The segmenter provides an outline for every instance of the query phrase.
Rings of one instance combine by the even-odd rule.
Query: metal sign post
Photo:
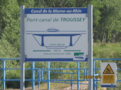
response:
[[[21,90],[25,90],[25,85],[24,87],[25,79],[25,69],[24,58],[25,60],[24,55],[24,14],[25,6],[21,6],[20,9],[20,19],[21,17],[20,22],[20,30],[21,28],[20,35],[20,56],[21,54],[20,61],[20,88]]]
[[[88,24],[89,28],[88,26],[89,30],[88,28],[89,32],[88,34],[90,35],[88,35],[89,37],[88,36],[89,40],[89,48],[88,52],[89,56],[88,64],[89,72],[89,76],[93,76],[93,5],[89,5],[88,8],[88,18],[89,16],[88,20]],[[87,90],[93,90],[93,79],[89,79],[89,89]]]

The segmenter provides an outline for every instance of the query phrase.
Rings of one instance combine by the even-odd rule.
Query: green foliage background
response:
[[[20,6],[24,4],[26,8],[34,7],[38,8],[39,7],[86,7],[90,4],[93,5],[93,40],[95,44],[94,43],[93,50],[93,54],[94,58],[120,58],[121,56],[121,42],[120,44],[121,38],[121,8],[121,0],[0,0],[0,58],[15,58],[20,57]],[[77,66],[75,62],[52,62],[51,64],[51,68],[76,68]],[[20,71],[18,70],[6,70],[6,77],[7,79],[20,78]],[[20,61],[12,61],[8,60],[7,62],[6,60],[6,68],[20,68]],[[19,88],[19,82],[15,82],[13,81],[11,82],[7,81],[6,84],[6,88]],[[70,76],[63,74],[64,75],[58,74],[51,74],[51,78],[57,78],[70,79]],[[37,62],[39,63],[35,63],[35,67],[40,68],[46,68],[48,63],[44,62]],[[29,78],[33,77],[30,75],[32,75],[30,70],[26,70],[25,77],[29,79]],[[80,64],[80,68],[87,68],[88,64],[85,62],[81,63]],[[100,68],[100,65],[101,61],[96,61],[96,68]],[[116,61],[118,68],[121,68],[121,61]],[[27,62],[25,66],[27,68],[31,68],[31,63]],[[75,72],[76,74],[76,70],[69,70],[65,71],[62,72]],[[31,82],[26,82],[26,87],[32,84],[31,83]],[[0,61],[0,69],[2,66],[2,61]],[[47,74],[45,72],[45,79],[47,78]],[[2,89],[2,82],[0,82],[0,86]],[[118,78],[121,76],[119,71],[118,73],[119,77]],[[74,75],[73,78],[76,79],[76,75]],[[80,74],[84,72],[80,70]],[[101,73],[98,71],[96,71],[96,73]],[[2,78],[2,75],[0,75],[0,78]],[[36,73],[36,77],[37,79],[37,75]],[[120,84],[117,85],[121,86]]]

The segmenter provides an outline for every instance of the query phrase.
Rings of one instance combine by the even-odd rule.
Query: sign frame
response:
[[[117,83],[117,64],[113,62],[102,62],[101,65],[101,77],[102,75],[101,82],[101,87],[116,87]]]
[[[88,26],[89,28],[88,21],[89,17],[88,12],[88,8],[78,8],[74,7],[76,8],[25,8],[25,13],[26,19],[24,20],[25,26],[25,44],[25,62],[38,61],[45,61],[43,62],[52,61],[50,62],[55,61],[61,62],[64,61],[75,61],[75,62],[79,61],[83,62],[88,61],[88,46],[89,42],[88,41],[89,34]],[[50,15],[54,15],[53,16],[56,14],[56,17],[60,15],[75,15],[82,17],[82,15],[85,15],[86,21],[86,25],[84,27],[88,28],[86,30],[88,31],[83,31],[85,30],[79,32],[79,30],[75,31],[77,30],[71,32],[71,30],[69,31],[67,30],[64,31],[66,34],[62,34],[62,32],[61,30],[57,31],[58,29],[55,28],[56,31],[53,31],[54,34],[49,34],[53,32],[48,31],[50,32],[47,33],[47,31],[45,32],[46,29],[44,29],[44,31],[39,30],[39,32],[37,32],[38,29],[35,31],[28,30],[29,27],[27,26],[32,26],[32,24],[30,25],[28,21],[28,17],[30,17],[34,15],[36,15],[36,17],[40,15],[43,16],[45,15],[51,17]],[[54,52],[54,49],[48,49],[49,48],[47,47],[51,48],[55,46],[45,46],[44,42],[46,41],[43,41],[44,36],[46,36],[45,39],[48,35],[50,37],[52,36],[57,36],[57,38],[60,34],[60,37],[65,35],[66,38],[68,35],[70,38],[70,45],[68,46],[62,46],[61,48],[63,47],[68,48],[69,46],[69,50],[67,49],[60,49],[60,50],[62,52]],[[33,46],[36,48],[33,49],[32,50],[30,46],[33,42],[33,39],[29,40],[28,39],[28,37],[33,38],[32,37],[33,35],[33,37],[40,47],[36,46],[38,45]],[[73,45],[71,40],[73,40],[73,36],[75,36],[76,35],[80,37],[78,39],[77,37],[76,45],[78,44],[78,50],[73,48],[77,48],[77,46]],[[83,23],[77,22],[71,22],[70,25],[71,26],[72,26],[71,24],[78,25],[74,23],[78,23],[80,25],[77,28],[77,29],[81,27],[80,26],[82,23],[82,27],[80,28],[83,28]],[[36,47],[41,48],[44,48],[44,49],[45,51],[49,51],[50,52],[36,52],[36,56],[34,52],[35,51],[43,51],[38,49]],[[85,47],[79,46],[82,41],[79,40],[81,40],[80,36],[84,38],[85,36],[86,40],[85,41],[84,39],[82,45]],[[64,12],[53,12],[55,11],[53,10],[66,11]],[[84,53],[84,55],[75,55],[79,53]],[[38,23],[39,19],[37,17],[35,21]],[[53,54],[65,54],[63,55],[58,55],[54,56]],[[73,10],[79,10],[82,12],[76,12]],[[39,35],[41,37],[39,40],[39,42],[37,39]],[[72,51],[74,52],[64,52],[68,50]],[[73,11],[75,12],[71,12],[67,13],[68,11],[69,10]],[[41,24],[43,24],[43,27],[45,27],[46,21],[44,25],[42,22]],[[53,11],[52,13],[49,12],[50,10]],[[55,32],[59,34],[56,35]],[[71,55],[66,55],[69,53]],[[45,47],[48,48],[46,49],[43,47]],[[51,21],[53,21],[53,17],[52,19]],[[63,22],[59,22],[60,24]],[[76,34],[74,33],[78,33],[78,35]],[[50,30],[50,27],[49,29],[46,30]],[[29,45],[28,42],[26,41],[29,41]],[[69,33],[71,33],[72,34],[68,34]],[[37,38],[35,37],[36,35],[37,37]],[[56,46],[59,47],[60,48],[60,46]],[[57,47],[58,51],[59,49]],[[44,12],[47,11],[46,13]],[[52,23],[54,22],[49,22]],[[64,23],[66,24],[65,21]],[[67,26],[69,25],[68,23]],[[68,33],[67,33],[66,32],[68,31]],[[41,39],[41,43],[40,40],[40,39]],[[85,48],[84,50],[82,49]],[[34,21],[33,23],[35,23]],[[31,33],[31,37],[30,36]],[[77,16],[74,16],[75,17]],[[84,23],[85,25],[85,22]],[[48,34],[45,34],[46,33]],[[46,55],[47,54],[49,55]]]

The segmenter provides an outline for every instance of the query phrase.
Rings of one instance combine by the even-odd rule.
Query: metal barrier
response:
[[[4,78],[0,79],[1,82],[2,80],[3,85],[3,89],[5,89],[6,83],[4,82],[9,81],[20,81],[20,79],[6,79],[5,76],[5,70],[20,70],[20,68],[5,68],[5,60],[20,60],[20,58],[0,58],[1,61],[2,59],[2,64],[3,68],[0,68],[1,71],[2,69],[3,77]],[[38,81],[39,84],[40,80],[40,68],[34,68],[34,62],[32,62],[32,68],[25,68],[25,70],[32,70],[32,79],[25,79],[25,81],[32,81],[32,87],[34,90],[35,81]],[[33,71],[38,70],[39,73],[38,78],[39,79],[35,79],[35,72]]]
[[[32,81],[32,89],[35,89],[34,85],[35,87],[35,81],[38,81],[38,90],[40,87],[39,88],[40,82],[47,82],[47,87],[48,85],[47,89],[50,89],[50,82],[59,83],[63,83],[70,84],[72,90],[72,85],[75,84],[77,84],[79,87],[79,84],[87,84],[85,83],[80,83],[80,81],[85,81],[85,79],[81,80],[80,79],[80,74],[85,75],[83,76],[87,75],[87,71],[86,73],[87,70],[83,68],[80,69],[79,67],[80,65],[78,61],[77,64],[77,68],[50,68],[50,62],[47,62],[47,68],[41,68],[43,69],[37,68],[35,68],[35,65],[33,61],[32,64],[32,68],[25,68],[25,70],[32,70],[32,79],[25,79],[25,81]],[[5,68],[5,61],[8,60],[20,60],[20,58],[0,58],[1,61],[2,59],[2,62],[3,68],[0,68],[1,71],[2,69],[3,75],[3,79],[0,79],[1,82],[2,80],[3,84],[3,89],[5,89],[6,83],[4,82],[9,81],[20,81],[20,79],[6,79],[5,76],[5,70],[20,70],[20,68]],[[65,80],[59,79],[61,80],[57,79],[50,79],[50,73],[58,73],[69,74],[71,75],[71,79],[69,80]],[[50,70],[77,70],[77,73],[73,73],[63,72],[50,72]],[[44,80],[43,77],[43,72],[47,72],[48,73],[47,76],[47,80]],[[38,70],[38,79],[35,79],[35,70]],[[77,80],[73,80],[72,76],[74,75],[72,74],[77,74]],[[84,70],[84,73],[80,73],[79,70]],[[69,82],[58,82],[60,81],[71,81]],[[72,82],[74,81],[77,81],[77,83]],[[78,87],[77,87],[78,89],[80,88]],[[41,79],[40,77],[41,74]],[[44,71],[45,70],[47,71]]]
[[[40,87],[39,88],[40,82],[47,82],[47,87],[48,85],[47,89],[49,90],[50,88],[50,82],[59,83],[63,83],[70,84],[71,88],[71,90],[72,90],[72,86],[73,84],[77,84],[77,89],[79,90],[79,84],[84,84],[89,85],[85,83],[80,83],[80,81],[88,81],[88,79],[84,79],[80,80],[80,74],[86,76],[88,76],[88,68],[79,68],[80,65],[78,64],[81,62],[77,62],[77,68],[50,68],[50,62],[47,62],[47,68],[41,68],[43,69],[37,68],[35,68],[35,64],[36,63],[32,62],[32,68],[25,68],[25,70],[32,70],[32,79],[25,79],[25,81],[32,81],[32,89],[35,89],[35,81],[38,81],[38,90]],[[3,89],[5,89],[6,83],[4,82],[8,81],[20,81],[20,79],[6,79],[5,76],[5,70],[20,70],[20,68],[5,68],[5,60],[20,60],[20,58],[0,58],[1,61],[2,59],[2,62],[3,68],[0,68],[1,71],[2,69],[3,77],[4,78],[0,79],[1,82],[2,80],[3,84]],[[50,73],[56,73],[69,74],[71,75],[71,79],[70,80],[58,79],[50,79]],[[93,71],[94,69],[93,74],[93,76],[95,76],[99,74],[95,74],[95,70],[100,70],[99,68],[95,68],[95,60],[121,60],[121,59],[113,58],[114,59],[110,58],[94,58],[93,61]],[[77,70],[77,73],[61,72],[53,72],[49,70]],[[93,81],[93,90],[95,90],[96,87],[96,90],[98,89],[98,81],[101,81],[94,78]],[[38,70],[38,79],[35,79],[35,70]],[[44,74],[42,73],[47,72],[47,80],[43,79]],[[74,75],[72,74],[77,74],[77,80],[73,80],[72,76]],[[79,70],[83,70],[84,72],[85,73],[80,73]],[[72,82],[74,81],[77,81],[77,83]],[[69,82],[63,82],[65,81],[71,81]],[[121,69],[117,69],[117,70],[121,70]],[[117,80],[117,81],[121,81],[121,80]],[[40,77],[41,74],[41,79]],[[62,82],[59,82],[60,81]]]
[[[71,75],[71,79],[70,80],[64,80],[64,79],[62,80],[62,79],[51,79],[48,81],[48,80],[45,80],[43,79],[43,72],[47,72],[47,69],[46,68],[44,68],[41,70],[41,75],[42,76],[41,79],[43,82],[48,82],[49,83],[49,82],[54,82],[54,83],[66,83],[66,84],[70,84],[71,87],[71,90],[72,90],[72,84],[78,84],[73,82],[73,81],[77,81],[77,80],[73,80],[73,78],[72,78],[73,74],[77,74],[77,73],[69,73],[69,72],[50,72],[50,73],[62,73],[62,74],[70,74]],[[49,70],[77,70],[77,68],[73,68],[71,69],[71,68],[62,68],[60,69],[60,68],[51,68]],[[80,73],[80,74],[85,76],[85,71],[86,71],[86,69],[79,69],[79,70],[84,70],[84,73]],[[85,81],[85,79],[79,80],[78,81]],[[64,82],[64,81],[70,81],[70,82]],[[79,83],[79,84],[84,84],[84,83]],[[45,69],[46,71],[44,71]],[[61,81],[61,82],[58,82]],[[63,82],[62,81],[63,81]],[[86,84],[86,83],[85,83]]]

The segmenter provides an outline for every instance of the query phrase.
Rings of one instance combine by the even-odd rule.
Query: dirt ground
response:
[[[87,90],[88,86],[89,85],[80,84],[80,90]],[[62,89],[49,89],[52,90],[71,90],[71,89],[70,85],[69,87]],[[77,85],[73,85],[72,88],[72,90],[77,90]],[[19,89],[4,89],[7,90],[21,90]],[[30,86],[29,88],[24,89],[26,90],[32,90]],[[38,90],[48,90],[46,89],[35,89]],[[88,83],[88,81],[83,81],[85,82],[81,82],[84,83]],[[106,88],[103,89],[106,90]],[[1,88],[0,90],[2,90]],[[98,90],[99,90],[99,89],[98,88]]]

